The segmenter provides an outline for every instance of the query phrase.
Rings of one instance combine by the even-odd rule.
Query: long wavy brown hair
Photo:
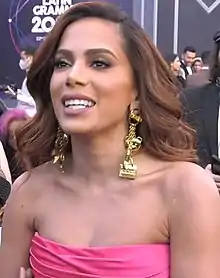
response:
[[[54,57],[61,38],[67,26],[72,23],[87,17],[94,17],[99,18],[113,22],[119,25],[123,41],[125,51],[132,67],[140,104],[140,109],[143,121],[139,128],[138,133],[143,139],[143,147],[148,154],[165,161],[196,161],[194,145],[194,139],[193,130],[189,127],[181,120],[182,116],[181,107],[178,97],[178,90],[174,85],[173,75],[157,49],[145,33],[143,29],[116,6],[105,2],[85,2],[74,5],[61,16],[53,29],[39,48],[35,55],[33,63],[29,72],[27,85],[30,92],[37,104],[37,114],[28,124],[17,133],[18,147],[19,153],[23,161],[30,169],[51,160],[58,126],[58,122],[54,113],[50,96],[50,82],[54,66]]]

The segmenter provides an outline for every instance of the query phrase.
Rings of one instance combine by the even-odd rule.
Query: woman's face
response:
[[[128,107],[135,98],[135,92],[132,69],[123,48],[123,42],[118,25],[111,22],[95,18],[86,18],[73,23],[67,27],[63,35],[55,56],[55,63],[50,85],[51,98],[56,116],[60,124],[64,131],[70,134],[95,133],[120,125],[125,126]]]
[[[193,68],[194,72],[198,72],[202,70],[202,62],[200,61],[196,61],[194,64]]]
[[[174,61],[173,62],[172,64],[171,62],[171,69],[175,72],[179,72],[180,71],[180,67],[181,65],[179,57],[176,57]]]

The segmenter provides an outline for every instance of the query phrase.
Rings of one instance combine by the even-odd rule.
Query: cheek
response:
[[[56,87],[56,81],[55,76],[56,75],[52,74],[50,82],[50,90],[51,96],[53,94]]]
[[[58,98],[61,91],[61,85],[62,87],[60,80],[59,75],[53,74],[51,78],[50,85],[50,92],[52,103],[55,103],[57,98]]]
[[[111,77],[107,75],[102,77],[97,80],[97,82],[93,82],[93,86],[96,94],[98,98],[101,102],[102,99],[106,99],[112,103],[116,103],[116,101],[119,105],[121,103],[127,105],[129,105],[135,98],[134,91],[134,86],[131,77],[127,75],[125,76],[118,73]]]

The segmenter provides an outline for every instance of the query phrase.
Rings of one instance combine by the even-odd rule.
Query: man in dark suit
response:
[[[192,64],[196,56],[196,50],[195,48],[191,46],[186,46],[182,54],[182,60],[180,61],[181,63],[182,77],[186,80],[188,76],[192,74]]]
[[[219,94],[220,88],[217,87],[216,84],[211,83],[204,86],[184,91],[181,98],[183,104],[185,120],[196,130],[197,148],[197,152],[199,160],[199,164],[204,168],[211,163],[211,159],[212,155],[218,155],[218,125],[219,103]]]
[[[184,113],[185,120],[196,130],[197,152],[199,160],[199,164],[203,167],[207,169],[207,171],[211,172],[211,163],[212,155],[220,156],[220,115],[219,111],[220,107],[220,61],[219,57],[220,51],[220,32],[217,32],[214,37],[215,47],[213,54],[213,62],[210,71],[210,84],[205,85],[197,88],[185,90],[180,97],[183,105]],[[212,175],[218,187],[220,188],[220,176]]]
[[[188,88],[192,88],[201,86],[210,83],[209,76],[209,72],[210,56],[211,52],[209,51],[204,51],[201,56],[202,62],[203,63],[202,70],[196,73],[191,74],[193,75],[188,75],[186,83],[186,87]]]

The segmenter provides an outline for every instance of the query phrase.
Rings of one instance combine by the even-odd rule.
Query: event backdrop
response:
[[[158,47],[164,52],[171,51],[178,53],[181,53],[183,49],[186,45],[190,45],[195,46],[199,53],[200,51],[212,49],[213,42],[212,39],[214,34],[220,27],[220,0],[152,0],[158,2],[158,7],[157,42]]]
[[[20,70],[18,65],[19,61],[19,52],[22,44],[39,44],[42,40],[46,33],[50,31],[55,23],[56,18],[72,5],[75,3],[84,1],[64,0],[0,0],[0,25],[1,31],[0,54],[0,84],[10,81],[16,82],[20,86],[25,73]],[[111,2],[118,4],[128,13],[132,16],[133,10],[132,11],[133,4],[133,0],[111,0]]]
[[[152,38],[162,53],[173,52],[180,53],[186,45],[192,45],[196,47],[199,52],[212,48],[212,38],[214,33],[220,26],[219,16],[220,14],[220,0],[107,0],[118,4],[140,24]],[[0,28],[1,32],[0,55],[0,84],[7,82],[14,81],[20,86],[24,73],[18,68],[19,56],[19,51],[22,44],[28,43],[39,44],[47,32],[51,30],[55,22],[56,18],[73,4],[77,2],[82,2],[84,1],[66,0],[0,0]]]

